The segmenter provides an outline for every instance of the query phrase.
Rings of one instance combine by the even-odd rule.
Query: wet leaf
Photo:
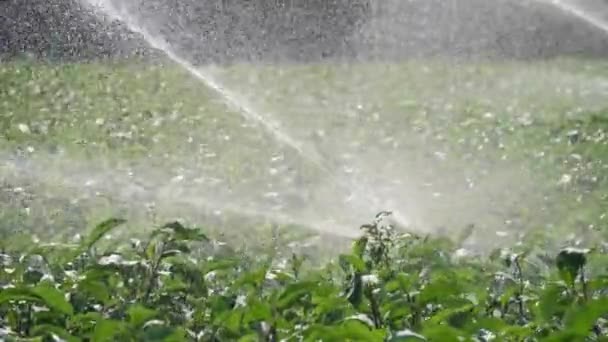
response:
[[[459,342],[468,335],[464,332],[463,332],[448,326],[440,325],[434,325],[424,329],[422,334],[426,339],[430,341],[452,342]]]
[[[543,320],[547,322],[551,320],[556,314],[563,313],[565,308],[565,299],[562,295],[565,289],[558,284],[551,284],[542,292],[538,306],[540,316]]]
[[[443,310],[434,315],[429,321],[429,323],[435,324],[439,325],[443,323],[446,323],[453,327],[458,328],[462,328],[464,324],[468,321],[472,313],[475,306],[471,304],[467,304],[460,307],[455,308],[451,308]]]
[[[367,268],[364,261],[359,257],[356,255],[349,255],[343,254],[339,256],[341,264],[342,263],[349,264],[353,267],[356,272],[365,272],[366,268]]]
[[[608,314],[608,298],[601,298],[592,300],[584,305],[572,308],[567,312],[564,318],[564,322],[566,327],[565,333],[571,336],[575,336],[579,339],[583,339],[590,334],[592,328],[599,318]]]
[[[10,301],[18,301],[22,300],[44,304],[50,309],[68,315],[73,315],[73,309],[70,303],[66,301],[64,294],[60,291],[48,284],[43,283],[33,288],[11,288],[0,290],[0,304]]]
[[[585,250],[573,248],[567,248],[559,252],[556,261],[556,263],[561,275],[562,279],[567,283],[573,285],[575,280],[586,263],[586,255],[589,250]]]
[[[112,230],[125,223],[126,223],[126,220],[117,218],[111,218],[97,225],[89,235],[85,238],[83,242],[77,250],[73,257],[75,257],[84,252],[91,249],[91,247],[97,243],[100,239]]]
[[[408,329],[404,329],[393,333],[391,337],[388,340],[388,342],[414,341],[426,341],[427,339],[423,336],[412,331]]]
[[[67,315],[73,315],[73,310],[72,306],[66,299],[64,293],[56,288],[50,284],[46,283],[42,283],[33,288],[33,291],[38,297],[42,299],[43,303],[48,306],[52,309]]]
[[[209,241],[208,237],[199,229],[193,228],[186,228],[180,223],[176,221],[164,225],[160,231],[170,231],[174,239],[178,241]]]
[[[147,321],[153,318],[157,315],[156,311],[145,307],[142,305],[137,304],[130,307],[127,311],[129,317],[129,321],[133,326],[138,327],[142,326]]]
[[[352,251],[352,255],[353,255],[359,258],[363,258],[364,253],[368,242],[368,240],[367,236],[362,236],[362,237],[356,240],[353,244]]]
[[[360,305],[363,299],[363,286],[362,275],[359,273],[355,273],[352,279],[349,290],[347,294],[347,298],[350,303],[356,308]]]
[[[145,328],[143,333],[141,336],[143,341],[156,341],[171,342],[188,341],[185,331],[182,329],[169,327],[164,325],[153,325]]]
[[[278,308],[283,309],[295,304],[299,300],[305,296],[312,294],[318,286],[317,282],[310,281],[306,282],[301,282],[290,284],[285,288],[279,297],[277,304]]]
[[[110,342],[119,340],[118,336],[122,336],[127,331],[127,327],[125,323],[119,321],[113,320],[103,320],[98,322],[97,321],[93,334],[93,341]]]
[[[261,302],[256,300],[249,303],[247,311],[245,315],[245,321],[249,322],[254,321],[264,321],[272,319],[272,311],[269,303]]]

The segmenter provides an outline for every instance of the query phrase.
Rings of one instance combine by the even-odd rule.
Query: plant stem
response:
[[[580,274],[582,286],[583,298],[586,303],[588,300],[588,294],[587,283],[585,275],[585,271],[584,267],[581,267]]]
[[[370,303],[372,314],[373,319],[375,328],[378,329],[382,327],[383,323],[381,314],[378,303],[375,298],[373,294],[373,289],[369,289],[365,292],[367,292],[367,296]]]
[[[523,274],[520,262],[519,261],[519,257],[517,257],[514,262],[518,275],[519,285],[519,289],[517,295],[517,299],[520,319],[525,319],[525,316],[523,300],[522,295],[523,297],[524,287]]]

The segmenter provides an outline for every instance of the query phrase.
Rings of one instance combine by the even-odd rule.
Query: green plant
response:
[[[125,224],[124,220],[112,219],[101,223],[78,245],[34,245],[24,251],[5,247],[0,255],[0,337],[6,340],[123,341],[319,341],[457,341],[461,340],[546,341],[605,340],[607,336],[608,278],[605,267],[588,274],[587,263],[597,264],[596,258],[605,258],[605,251],[568,248],[561,251],[553,261],[529,248],[520,252],[500,250],[489,258],[455,257],[458,247],[448,240],[399,233],[385,220],[391,214],[383,211],[370,224],[362,225],[362,236],[353,242],[352,249],[321,268],[311,267],[303,257],[292,254],[244,255],[207,236],[199,229],[185,227],[176,221],[153,230],[144,241],[133,240],[124,245],[108,244],[102,237],[111,230]]]

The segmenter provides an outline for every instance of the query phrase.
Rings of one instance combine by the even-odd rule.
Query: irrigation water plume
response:
[[[6,161],[0,168],[3,174],[18,174],[20,179],[59,185],[64,188],[89,194],[94,197],[107,196],[124,203],[128,203],[138,200],[144,200],[149,210],[161,202],[181,207],[186,207],[215,213],[212,215],[234,214],[256,220],[270,222],[281,225],[296,225],[316,229],[320,233],[347,238],[356,238],[355,232],[349,228],[331,220],[319,221],[303,217],[297,217],[286,215],[257,208],[246,208],[237,204],[207,197],[198,194],[194,197],[176,192],[172,183],[167,189],[161,185],[156,184],[153,191],[148,190],[149,186],[139,184],[135,182],[124,182],[117,171],[100,171],[96,168],[92,169],[75,160],[70,160],[69,177],[56,177],[45,164],[43,160],[22,159],[0,153],[0,160]],[[86,192],[82,191],[82,184],[85,184]]]
[[[125,10],[120,10],[108,0],[83,0],[94,8],[100,10],[107,15],[127,25],[130,30],[141,35],[144,40],[152,47],[164,52],[169,58],[205,84],[210,89],[214,91],[224,100],[227,105],[242,115],[247,119],[258,123],[280,142],[296,150],[299,155],[312,163],[328,177],[334,185],[347,187],[350,193],[365,194],[365,199],[377,205],[382,202],[373,193],[373,189],[363,189],[352,182],[344,184],[339,177],[330,170],[314,150],[305,150],[302,144],[283,132],[267,118],[259,114],[244,98],[224,87],[211,75],[204,73],[187,60],[181,57],[162,39],[149,32],[146,28],[138,24],[134,18]],[[401,226],[409,226],[410,222],[404,215],[393,209],[394,220]],[[380,210],[387,208],[376,208]]]
[[[260,115],[249,105],[245,99],[232,92],[224,87],[210,75],[202,72],[189,62],[174,52],[166,42],[152,34],[142,26],[134,22],[134,18],[124,11],[121,11],[110,2],[105,0],[84,0],[97,9],[101,9],[104,13],[128,26],[130,30],[141,35],[146,42],[152,47],[164,52],[169,58],[205,84],[209,88],[214,91],[223,99],[227,105],[247,118],[260,124],[276,138],[281,142],[297,150],[300,154],[304,154],[301,145],[290,137],[286,135],[267,118]]]
[[[608,23],[607,21],[593,15],[593,14],[577,5],[571,0],[535,0],[537,1],[550,4],[564,12],[574,16],[584,21],[607,34],[608,34]]]

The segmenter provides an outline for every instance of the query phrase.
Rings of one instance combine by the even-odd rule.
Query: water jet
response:
[[[250,105],[246,99],[231,91],[225,87],[209,73],[205,73],[191,63],[174,52],[168,42],[152,34],[123,9],[119,9],[108,0],[85,0],[91,5],[109,16],[126,24],[132,31],[140,34],[153,48],[163,51],[170,59],[202,82],[209,88],[216,92],[230,107],[250,120],[260,125],[280,142],[292,148],[303,158],[311,162],[323,172],[336,186],[345,187],[358,197],[363,197],[363,205],[367,206],[371,200],[373,206],[382,203],[370,188],[363,192],[357,184],[351,183],[345,183],[326,166],[326,161],[321,159],[314,149],[305,148],[302,144],[283,132],[279,126],[267,117],[262,115]],[[403,214],[396,214],[395,219],[403,226],[409,226],[410,223]],[[386,208],[377,208],[381,210]]]

